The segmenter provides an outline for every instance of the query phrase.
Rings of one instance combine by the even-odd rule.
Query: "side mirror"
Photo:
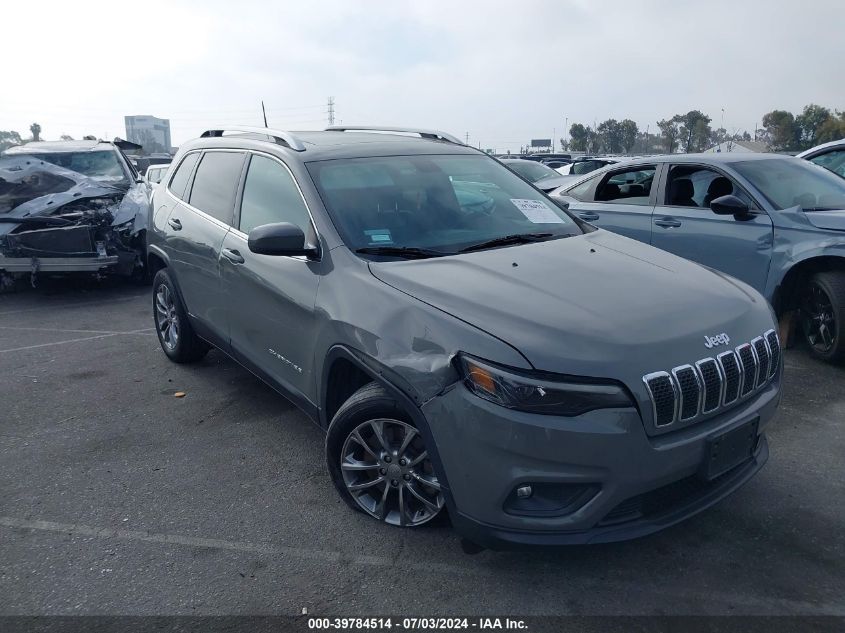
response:
[[[252,229],[248,236],[248,247],[252,253],[279,256],[314,256],[318,252],[315,248],[307,246],[304,233],[301,228],[290,223],[274,223],[259,226]]]
[[[710,203],[710,207],[713,212],[718,215],[732,215],[738,218],[743,217],[747,217],[750,215],[748,205],[736,196],[732,195],[726,195],[715,199]]]

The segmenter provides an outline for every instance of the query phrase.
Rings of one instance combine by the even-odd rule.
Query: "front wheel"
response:
[[[197,361],[204,357],[209,349],[209,345],[199,338],[194,331],[167,269],[163,268],[157,272],[153,281],[153,310],[155,327],[162,349],[171,360],[178,363],[188,363]]]
[[[381,386],[371,382],[357,391],[343,404],[334,417],[327,435],[326,449],[328,466],[335,485],[341,495],[350,506],[388,524],[405,527],[413,527],[428,523],[440,514],[444,505],[444,498],[439,481],[435,473],[422,436],[397,404]]]
[[[803,334],[812,355],[821,360],[832,363],[841,364],[845,362],[845,271],[827,271],[814,274],[803,290],[800,300],[800,315]]]

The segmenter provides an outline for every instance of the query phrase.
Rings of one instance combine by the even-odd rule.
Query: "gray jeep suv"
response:
[[[772,310],[760,294],[742,282],[647,245],[601,230],[581,221],[496,160],[443,133],[429,130],[346,128],[297,133],[241,127],[236,130],[210,130],[182,147],[155,195],[147,261],[154,271],[153,312],[162,349],[175,363],[197,361],[214,345],[292,400],[327,432],[325,459],[334,484],[350,507],[395,526],[420,526],[447,512],[456,530],[471,542],[486,546],[579,543],[620,540],[656,531],[701,511],[738,488],[761,468],[769,454],[764,432],[779,402],[782,361]]]

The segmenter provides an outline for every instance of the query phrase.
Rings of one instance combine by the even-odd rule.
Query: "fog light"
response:
[[[517,497],[523,499],[531,497],[533,491],[531,485],[524,485],[526,486],[521,486],[516,489],[516,493]]]

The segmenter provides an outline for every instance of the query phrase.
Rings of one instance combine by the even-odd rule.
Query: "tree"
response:
[[[796,124],[794,115],[790,112],[779,110],[774,110],[764,115],[762,119],[763,132],[763,140],[770,145],[773,150],[780,151],[795,149],[799,143],[799,137],[800,131]]]
[[[587,129],[583,124],[577,123],[573,123],[569,130],[570,142],[570,148],[574,151],[585,152],[587,143]]]
[[[830,109],[814,104],[810,104],[805,106],[802,113],[795,118],[795,122],[798,128],[799,137],[802,148],[808,148],[818,144],[817,138],[818,130],[832,115]]]
[[[18,132],[14,131],[0,131],[0,152],[13,146],[23,144],[22,139]]]
[[[819,144],[845,138],[845,112],[836,112],[836,114],[831,116],[817,128],[815,142]]]
[[[676,118],[659,120],[657,124],[663,139],[663,148],[666,153],[674,153],[679,133],[679,124]]]
[[[65,141],[70,141],[74,140],[72,136],[66,134],[62,134],[60,137],[60,140]]]
[[[41,126],[37,122],[30,125],[30,130],[32,134],[32,141],[40,141]]]
[[[625,119],[620,122],[621,142],[626,154],[630,154],[637,140],[639,130],[637,125],[633,120]]]
[[[611,153],[619,153],[622,149],[622,130],[618,121],[614,119],[608,119],[597,126],[597,133],[605,149]]]
[[[709,125],[711,119],[698,110],[694,110],[682,115],[675,115],[674,120],[680,124],[679,136],[683,140],[685,153],[702,151],[708,143],[712,133],[712,131]]]

